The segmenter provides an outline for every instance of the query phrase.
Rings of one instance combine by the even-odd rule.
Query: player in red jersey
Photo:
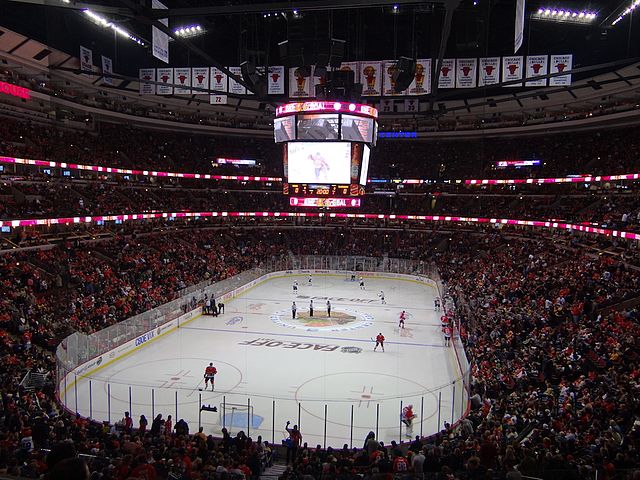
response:
[[[399,318],[399,323],[398,327],[404,329],[405,327],[406,312],[403,310],[400,315]]]
[[[205,369],[204,377],[205,381],[205,386],[204,388],[206,391],[209,380],[211,382],[212,392],[214,389],[214,382],[215,376],[217,373],[217,369],[213,365],[213,363],[210,363]]]
[[[402,423],[404,423],[406,427],[406,436],[411,438],[413,435],[413,430],[412,421],[416,416],[413,411],[413,405],[409,404],[402,409],[401,418]]]
[[[385,338],[381,332],[376,336],[376,344],[374,348],[374,350],[375,352],[378,346],[380,346],[381,347],[383,352],[384,352],[384,342]]]

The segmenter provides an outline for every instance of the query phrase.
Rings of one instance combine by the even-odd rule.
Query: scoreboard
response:
[[[367,182],[371,149],[375,146],[377,137],[377,110],[369,105],[339,102],[314,101],[292,103],[277,107],[274,123],[274,140],[283,145],[283,159],[284,173],[283,192],[288,195],[307,197],[356,197],[364,194],[364,187]],[[346,202],[351,206],[359,206],[359,202]],[[335,203],[340,204],[345,202],[321,202],[326,205]],[[300,205],[305,206],[313,202],[301,202]]]

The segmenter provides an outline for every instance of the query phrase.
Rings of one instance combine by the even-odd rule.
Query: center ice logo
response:
[[[290,309],[278,311],[271,315],[271,320],[278,325],[286,328],[297,329],[308,331],[347,331],[367,327],[373,325],[373,318],[370,314],[344,308],[336,309],[331,309],[331,317],[325,309],[314,309],[314,313],[312,317],[306,305],[298,305],[296,315],[296,319],[292,318],[292,314]]]

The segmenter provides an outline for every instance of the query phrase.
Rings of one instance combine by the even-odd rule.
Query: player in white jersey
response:
[[[361,276],[359,279],[359,285],[361,290],[365,290],[365,283],[363,278]]]
[[[293,293],[296,294],[297,294],[298,290],[298,283],[299,282],[295,281],[293,283]]]
[[[385,297],[385,295],[382,289],[378,295],[381,300],[382,305],[383,304],[386,304]]]
[[[439,297],[435,297],[434,300],[434,309],[435,311],[439,311],[440,309],[440,301]]]

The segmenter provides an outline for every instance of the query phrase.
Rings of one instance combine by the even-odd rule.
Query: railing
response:
[[[300,256],[265,259],[254,268],[228,279],[216,283],[204,282],[184,290],[181,297],[171,302],[90,335],[77,332],[64,339],[57,349],[57,391],[60,402],[68,411],[98,420],[113,423],[127,410],[134,416],[144,413],[150,420],[158,413],[175,415],[175,421],[183,417],[192,425],[204,426],[207,432],[217,434],[223,427],[233,432],[242,429],[247,433],[277,442],[284,438],[283,426],[287,419],[300,425],[309,444],[341,446],[345,443],[358,446],[369,431],[374,431],[380,440],[405,440],[408,434],[426,436],[440,431],[445,423],[455,423],[467,413],[470,367],[456,328],[452,340],[451,357],[458,373],[451,376],[449,381],[429,388],[416,386],[409,395],[390,392],[360,409],[361,402],[352,399],[315,397],[311,394],[271,395],[241,391],[200,392],[196,388],[162,387],[151,377],[134,383],[111,376],[101,375],[102,367],[130,354],[142,344],[179,326],[183,326],[197,315],[205,297],[225,301],[235,295],[237,290],[262,281],[261,277],[276,272],[288,274],[312,272],[344,277],[345,282],[353,275],[403,276],[435,286],[445,305],[451,309],[455,308],[433,264],[406,259],[333,256]],[[410,401],[414,406],[416,418],[413,432],[407,432],[399,414]],[[202,404],[210,407],[203,411]]]

